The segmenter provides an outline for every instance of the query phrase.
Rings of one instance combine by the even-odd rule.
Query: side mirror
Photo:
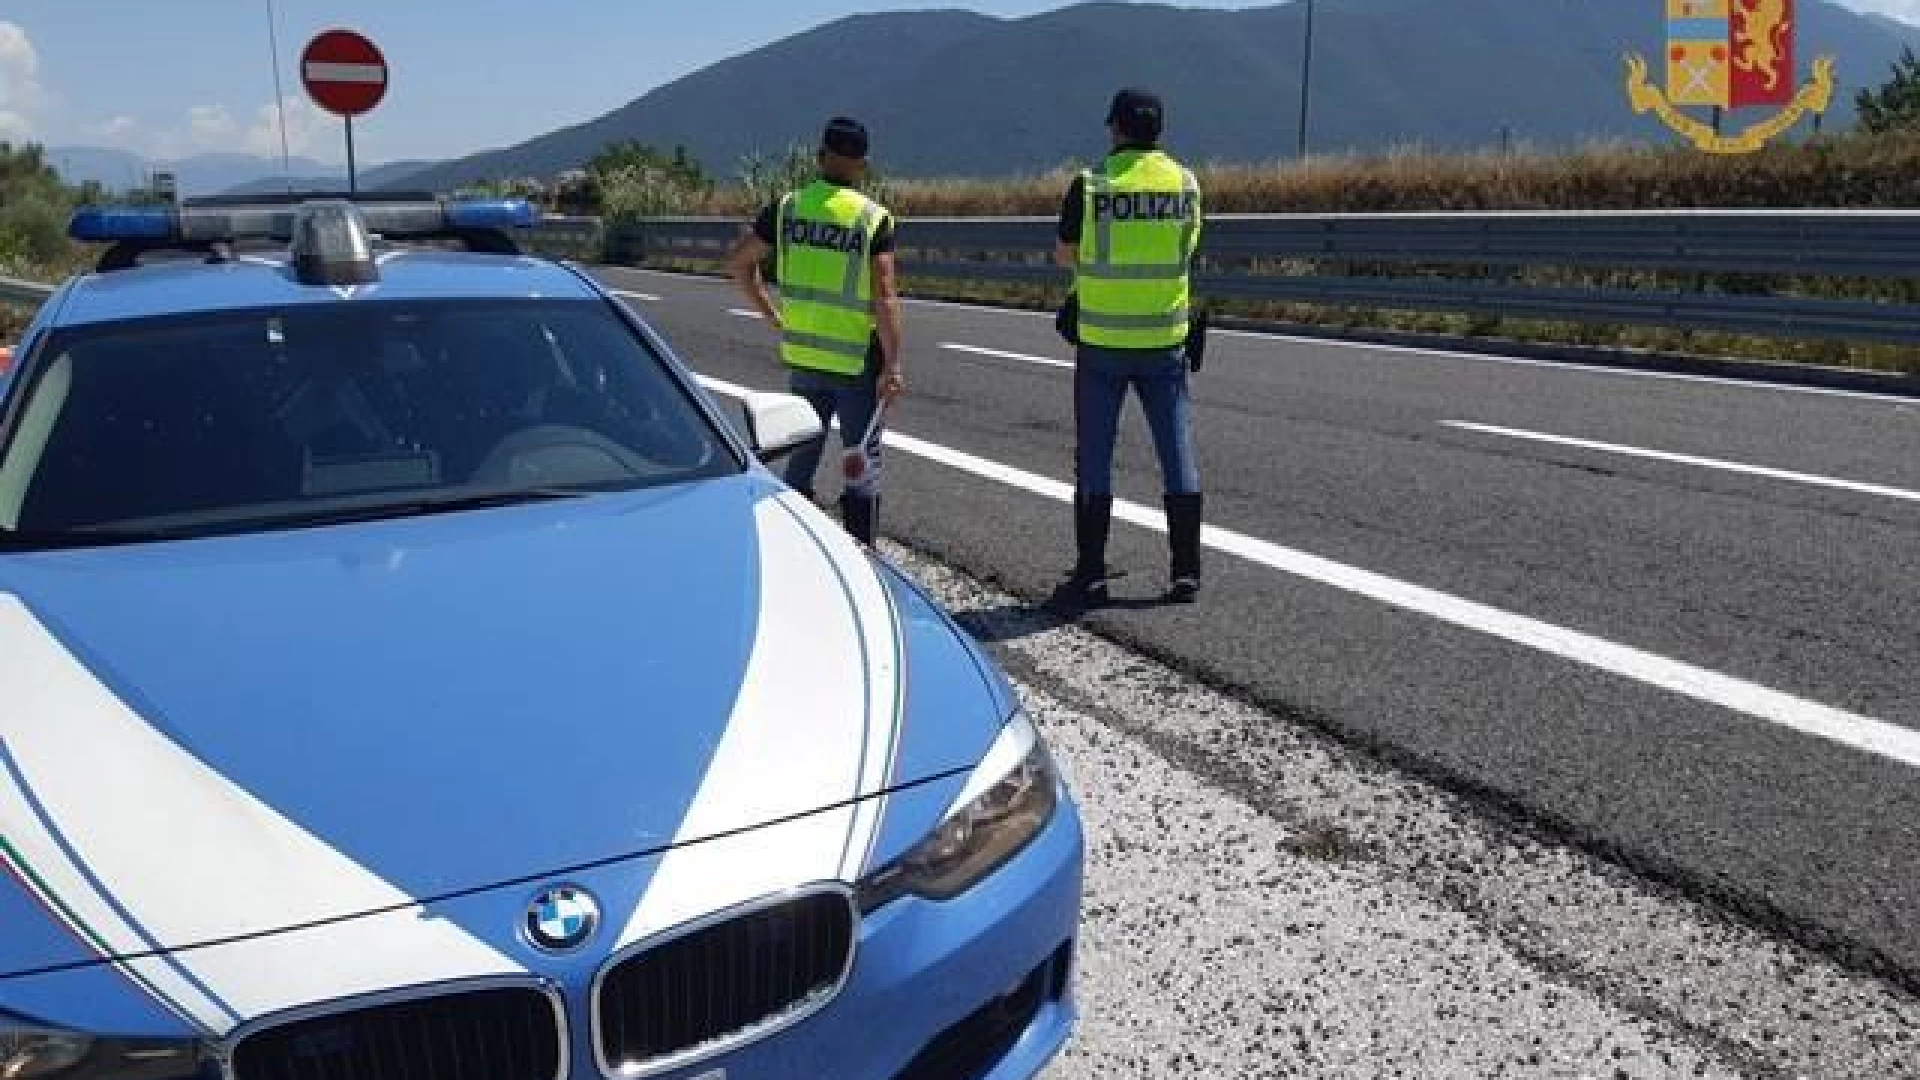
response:
[[[743,408],[747,436],[756,455],[764,462],[771,461],[823,436],[825,429],[812,405],[804,399],[794,395],[775,393],[751,393],[744,399]]]

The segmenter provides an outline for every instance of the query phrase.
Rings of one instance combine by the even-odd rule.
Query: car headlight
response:
[[[181,1040],[111,1039],[23,1023],[0,1014],[0,1080],[174,1080],[195,1075],[201,1062],[201,1047],[197,1042]]]
[[[1014,713],[950,810],[933,832],[905,854],[859,882],[858,894],[862,911],[867,913],[908,894],[942,902],[961,895],[1021,851],[1047,825],[1057,805],[1059,781],[1054,762],[1025,712]]]

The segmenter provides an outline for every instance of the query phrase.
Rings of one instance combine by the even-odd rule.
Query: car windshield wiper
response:
[[[164,542],[182,538],[177,534],[146,530],[97,529],[45,530],[25,530],[0,528],[0,551],[30,551],[78,549]]]
[[[203,535],[267,528],[304,528],[378,521],[511,506],[583,497],[594,493],[592,489],[537,487],[454,496],[412,499],[275,515],[268,517],[221,523],[198,532]]]

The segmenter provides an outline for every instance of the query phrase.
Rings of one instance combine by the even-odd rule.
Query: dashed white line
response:
[[[753,310],[742,308],[728,308],[728,314],[742,318],[754,320],[763,320],[764,316],[760,313]]]
[[[1714,671],[1340,563],[1219,527],[1207,526],[1202,537],[1207,547],[1269,568],[1758,719],[1912,767],[1920,767],[1920,732],[1828,706]],[[903,452],[1062,503],[1071,503],[1074,491],[1069,484],[890,430],[883,441]],[[1117,498],[1112,509],[1115,517],[1152,531],[1165,532],[1163,512]],[[702,376],[701,381],[713,391],[740,399],[750,392],[748,387]]]
[[[1920,503],[1920,492],[1883,485],[1846,480],[1730,461],[1647,449],[1523,430],[1459,421],[1445,421],[1442,425],[1460,430],[1611,454],[1684,465]]]
[[[657,302],[661,300],[660,296],[643,292],[615,289],[608,289],[612,294],[620,297],[650,302]]]
[[[1872,392],[1715,376],[1668,372],[1426,347],[1391,345],[1280,333],[1215,329],[1212,333],[1230,337],[1371,352],[1418,356],[1525,367],[1543,370],[1707,385],[1758,391],[1769,391],[1879,402],[1909,407],[1920,405],[1914,398]]]
[[[1075,365],[1071,362],[1048,357],[994,349],[949,342],[940,342],[937,347],[944,350],[1024,362],[1038,365],[1072,370]]]

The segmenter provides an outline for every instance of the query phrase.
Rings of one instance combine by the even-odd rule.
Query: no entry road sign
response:
[[[330,30],[317,35],[304,50],[301,61],[303,82],[312,100],[321,108],[336,115],[349,118],[370,112],[384,99],[388,83],[388,69],[381,51],[366,37],[349,30]]]

